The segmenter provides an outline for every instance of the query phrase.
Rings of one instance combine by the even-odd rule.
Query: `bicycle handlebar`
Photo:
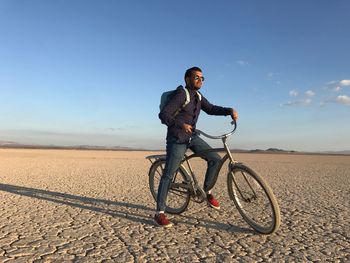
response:
[[[235,131],[237,127],[237,123],[236,120],[234,120],[230,123],[233,125],[234,125],[234,129],[230,132],[219,136],[216,136],[210,135],[200,130],[196,129],[195,131],[198,135],[202,135],[201,134],[206,137],[212,139],[221,139],[226,138],[232,135]]]

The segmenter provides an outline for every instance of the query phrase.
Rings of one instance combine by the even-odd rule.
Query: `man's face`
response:
[[[199,90],[201,87],[203,83],[204,79],[202,72],[198,71],[192,71],[192,75],[191,76],[187,78],[189,86],[193,88],[195,90]]]

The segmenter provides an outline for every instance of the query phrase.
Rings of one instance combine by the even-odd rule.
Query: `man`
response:
[[[166,207],[166,199],[170,183],[182,160],[188,147],[195,153],[201,151],[211,148],[204,140],[194,133],[199,114],[201,109],[208,114],[213,115],[230,115],[234,119],[238,118],[237,112],[233,109],[213,105],[204,97],[198,91],[202,86],[204,79],[201,68],[193,67],[186,71],[185,76],[186,89],[188,90],[190,97],[190,101],[184,108],[183,106],[186,99],[186,93],[184,89],[177,89],[172,97],[159,114],[161,121],[168,126],[167,134],[166,159],[166,165],[159,185],[157,199],[157,211],[154,218],[157,225],[169,228],[172,224],[167,218],[164,212]],[[214,197],[210,190],[215,186],[215,174],[221,159],[217,153],[213,152],[205,154],[205,159],[208,165],[205,177],[204,188],[207,194],[208,205],[215,209],[220,209],[219,203]]]

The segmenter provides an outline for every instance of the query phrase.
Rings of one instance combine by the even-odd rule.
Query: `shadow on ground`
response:
[[[93,198],[51,191],[6,184],[0,184],[0,190],[14,194],[38,199],[88,210],[95,212],[102,213],[115,217],[123,218],[135,222],[153,226],[155,225],[153,219],[154,209],[143,205],[125,202],[113,201],[102,199]],[[196,218],[185,216],[180,216],[181,220],[174,220],[180,224],[186,224],[192,226],[200,225],[201,227],[223,231],[239,233],[255,233],[252,230],[222,223],[215,221],[201,219],[202,223],[200,224],[188,222]]]

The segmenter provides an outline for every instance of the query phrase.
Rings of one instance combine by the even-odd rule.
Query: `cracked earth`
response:
[[[148,187],[148,170],[151,164],[145,157],[156,152],[99,151],[49,150],[0,149],[0,262],[158,262],[226,262],[350,262],[350,256],[350,197],[350,156],[267,154],[234,154],[235,158],[253,168],[269,182],[278,200],[281,211],[281,225],[278,231],[271,235],[262,235],[255,232],[245,223],[228,197],[225,174],[221,174],[213,192],[221,203],[221,211],[210,209],[206,205],[191,202],[187,211],[180,215],[171,215],[170,219],[174,224],[173,228],[165,229],[155,226],[153,220],[155,204]],[[206,163],[197,160],[194,164],[199,179],[203,181]]]

